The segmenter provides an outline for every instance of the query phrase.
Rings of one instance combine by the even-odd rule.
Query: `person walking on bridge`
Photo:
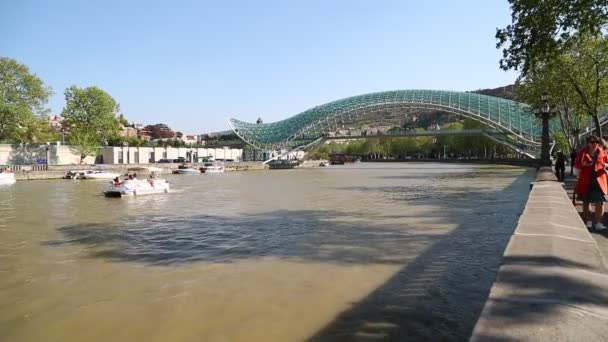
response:
[[[576,186],[576,193],[583,202],[583,216],[586,221],[586,225],[588,229],[602,230],[606,229],[602,222],[604,210],[604,205],[608,188],[605,166],[606,156],[604,151],[601,147],[599,138],[592,136],[587,139],[587,146],[582,149],[576,159],[576,167],[581,170]],[[595,203],[595,225],[593,225],[593,219],[590,213],[590,204]]]

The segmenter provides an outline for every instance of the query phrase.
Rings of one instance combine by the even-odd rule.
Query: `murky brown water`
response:
[[[398,340],[431,338],[467,339],[494,278],[500,258],[527,197],[532,171],[520,168],[429,164],[359,164],[316,169],[169,177],[176,192],[166,195],[108,200],[100,195],[102,183],[95,181],[31,181],[0,188],[0,341],[274,341],[383,339]]]

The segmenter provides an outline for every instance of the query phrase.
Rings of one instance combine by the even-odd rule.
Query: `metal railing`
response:
[[[0,168],[9,168],[14,172],[38,171],[47,171],[48,169],[48,165],[44,164],[33,164],[31,165],[10,165],[0,166]]]

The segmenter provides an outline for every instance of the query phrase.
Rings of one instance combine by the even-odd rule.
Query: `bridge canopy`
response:
[[[370,113],[412,108],[438,110],[477,120],[497,130],[508,134],[524,144],[537,145],[540,140],[541,132],[540,122],[528,105],[501,98],[468,92],[433,90],[397,90],[359,95],[335,101],[312,108],[284,120],[272,123],[249,123],[230,118],[229,123],[234,132],[248,143],[258,148],[275,150],[284,149],[292,149],[308,145],[324,137],[326,133],[334,131],[355,120],[359,116]]]

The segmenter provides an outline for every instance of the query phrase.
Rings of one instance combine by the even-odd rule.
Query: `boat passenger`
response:
[[[134,173],[133,175],[133,179],[137,179],[137,173]]]
[[[116,185],[116,187],[120,185],[120,182],[119,177],[116,177],[113,181],[115,187]]]

